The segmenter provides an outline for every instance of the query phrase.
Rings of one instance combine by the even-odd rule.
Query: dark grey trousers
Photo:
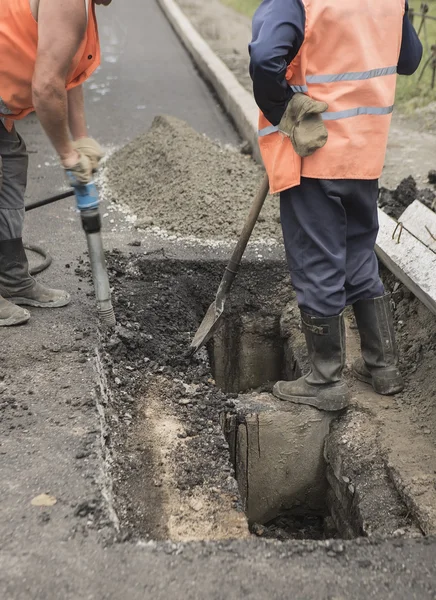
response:
[[[27,182],[28,158],[25,143],[14,128],[10,134],[0,120],[0,241],[10,240],[22,237],[24,217],[24,198]]]
[[[281,193],[281,220],[287,257],[293,285],[296,291],[299,307],[306,313],[317,316],[334,316],[340,314],[346,305],[352,305],[358,300],[378,297],[384,294],[384,288],[379,276],[378,263],[374,250],[378,229],[377,201],[378,195],[378,180],[322,180],[302,178],[301,185]]]

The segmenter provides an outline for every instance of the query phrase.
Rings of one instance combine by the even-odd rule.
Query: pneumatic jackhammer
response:
[[[70,175],[69,177],[74,189],[76,199],[77,207],[80,213],[83,229],[86,236],[93,281],[99,316],[102,325],[108,328],[116,326],[116,320],[112,303],[110,286],[107,272],[101,233],[101,219],[99,207],[99,196],[97,188],[94,182],[86,184],[78,184],[74,177]]]

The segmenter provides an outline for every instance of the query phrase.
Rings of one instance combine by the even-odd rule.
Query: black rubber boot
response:
[[[314,317],[301,312],[303,329],[305,334],[311,369],[309,374],[295,381],[288,382],[280,381],[274,386],[273,393],[279,399],[295,403],[309,405],[324,411],[338,411],[344,409],[350,404],[351,396],[347,385],[342,379],[342,374],[345,364],[345,327],[343,314],[333,317]]]
[[[48,288],[37,282],[34,278],[30,276],[28,262],[24,247],[21,238],[10,240],[0,242],[0,295],[5,299],[15,304],[46,308],[56,308],[66,306],[70,301],[70,295],[65,291]]]
[[[372,385],[375,391],[382,395],[393,395],[400,392],[404,389],[404,381],[398,369],[398,357],[390,296],[386,295],[378,298],[358,301],[353,307],[361,339],[362,358],[357,360],[353,365],[353,373],[360,380]]]

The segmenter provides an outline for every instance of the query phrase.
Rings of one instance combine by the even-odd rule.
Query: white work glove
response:
[[[77,151],[79,158],[78,162],[71,166],[67,166],[63,165],[67,175],[69,181],[72,186],[81,185],[87,184],[91,182],[93,178],[93,173],[92,164],[89,158],[84,154],[78,151]]]
[[[73,142],[73,148],[81,154],[87,157],[91,163],[92,171],[95,173],[98,169],[100,162],[104,156],[104,152],[102,148],[98,142],[92,138],[87,137],[85,138],[81,138]]]

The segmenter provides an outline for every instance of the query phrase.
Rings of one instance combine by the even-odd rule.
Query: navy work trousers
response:
[[[299,306],[304,312],[316,316],[335,316],[341,313],[346,305],[352,305],[358,300],[378,297],[384,294],[384,288],[379,276],[378,263],[374,250],[378,229],[377,201],[378,195],[378,180],[323,180],[302,178],[300,185],[281,193],[281,221],[288,263]]]

